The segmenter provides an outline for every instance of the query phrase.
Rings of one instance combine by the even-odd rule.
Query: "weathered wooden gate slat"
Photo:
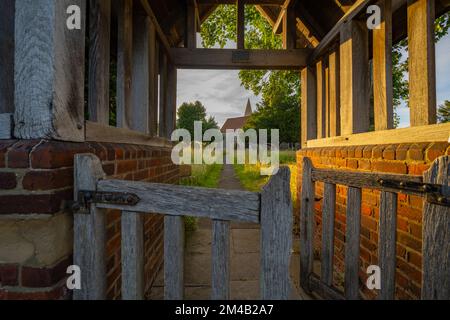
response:
[[[105,237],[106,231],[105,216],[106,210],[96,208],[94,204],[89,207],[90,214],[74,214],[74,265],[79,266],[82,273],[81,282],[81,290],[74,290],[74,300],[102,300],[106,298],[106,284]],[[78,201],[78,190],[96,190],[97,181],[105,177],[100,160],[96,156],[87,154],[75,155],[74,178],[75,176],[74,200]]]
[[[164,223],[164,268],[165,300],[182,300],[184,297],[184,249],[185,245],[184,238],[184,222],[183,217],[173,216],[166,216]]]
[[[213,300],[228,300],[230,296],[230,221],[225,221],[213,220],[212,241],[212,278],[211,287],[212,291],[211,298]]]
[[[397,194],[389,192],[382,192],[380,204],[380,219],[379,226],[380,230],[379,235],[379,261],[381,272],[381,290],[378,297],[381,300],[394,300],[395,291],[396,254],[396,241],[397,219],[397,202],[398,198]]]
[[[287,300],[289,296],[290,285],[289,280],[289,269],[292,244],[292,205],[290,189],[290,172],[287,166],[279,169],[278,174],[272,177],[269,182],[263,189],[261,195],[261,269],[260,273],[261,289],[261,298],[264,300]]]
[[[333,267],[334,245],[334,223],[335,215],[336,193],[336,185],[327,183],[326,182],[324,192],[324,198],[322,218],[322,251],[321,274],[321,280],[330,287],[333,281]]]
[[[169,215],[203,217],[214,219],[238,221],[259,223],[260,199],[260,194],[251,192],[223,190],[160,184],[154,184],[116,180],[103,180],[98,182],[98,190],[110,192],[123,192],[136,194],[141,200],[133,209],[133,211],[147,213],[145,212],[163,213]],[[127,210],[127,206],[113,205],[104,205],[100,204],[97,206],[123,210]]]
[[[303,161],[303,169],[302,188],[301,203],[300,226],[300,283],[305,290],[309,291],[309,277],[313,271],[313,253],[314,247],[313,243],[314,231],[314,212],[315,190],[315,184],[312,179],[312,174],[313,166],[311,160],[306,157]]]
[[[122,264],[122,300],[142,300],[144,296],[144,221],[142,213],[128,212],[123,212],[121,219],[121,229],[122,235],[121,242],[122,252],[121,250]]]
[[[431,299],[450,300],[450,208],[433,204],[427,202],[424,206],[423,213],[423,268],[422,299]],[[430,183],[442,185],[442,192],[446,197],[450,197],[450,156],[438,158],[424,176],[424,181]]]
[[[359,299],[359,268],[360,238],[361,216],[361,208],[362,190],[358,188],[350,187],[348,189],[346,223],[346,233],[345,256],[345,295],[347,299],[352,300]]]

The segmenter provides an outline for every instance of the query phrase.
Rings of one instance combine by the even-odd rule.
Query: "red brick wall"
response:
[[[299,193],[301,188],[301,180],[302,160],[305,156],[311,158],[315,167],[391,173],[415,175],[421,175],[437,157],[450,153],[450,143],[418,143],[411,144],[368,146],[316,148],[302,150],[298,152],[298,164],[299,170],[298,177]],[[420,297],[422,273],[422,216],[423,198],[399,194],[398,206],[396,294],[397,299],[416,299]],[[376,294],[365,287],[367,277],[366,271],[368,266],[378,264],[377,249],[378,251],[379,191],[364,189],[363,193],[362,204],[360,260],[361,267],[360,274],[360,286],[367,298],[373,298]],[[346,194],[346,187],[338,186],[337,191],[335,226],[335,281],[338,286],[342,285],[344,264]],[[320,258],[321,224],[321,212],[322,200],[315,204],[316,214],[315,257]],[[316,183],[316,192],[318,197],[323,197],[323,183]]]
[[[62,215],[71,215],[67,209],[68,203],[73,197],[73,158],[76,153],[92,153],[98,156],[108,177],[127,180],[168,183],[179,183],[179,168],[171,163],[170,150],[145,146],[98,143],[70,143],[42,140],[12,140],[8,141],[0,140],[0,228],[11,221],[23,224],[28,220],[50,219]],[[49,299],[69,298],[70,294],[65,290],[66,269],[72,262],[71,252],[67,252],[50,263],[46,260],[31,255],[21,262],[11,261],[5,262],[0,258],[0,299]],[[109,211],[107,215],[107,273],[108,286],[107,295],[109,299],[120,298],[121,279],[120,258],[120,212]],[[145,219],[145,249],[146,289],[150,286],[157,272],[162,267],[163,251],[163,218],[155,214],[148,214]],[[71,241],[74,235],[65,235]],[[8,256],[8,249],[2,250]],[[52,233],[49,237],[58,237]],[[62,232],[56,228],[55,233]],[[23,237],[27,237],[26,231]]]

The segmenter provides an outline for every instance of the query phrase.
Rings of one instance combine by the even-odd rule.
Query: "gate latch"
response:
[[[88,191],[80,190],[78,193],[78,201],[74,202],[72,208],[74,213],[83,214],[89,214],[90,204],[105,204],[125,206],[134,206],[139,203],[141,199],[137,195],[129,193],[109,192]]]

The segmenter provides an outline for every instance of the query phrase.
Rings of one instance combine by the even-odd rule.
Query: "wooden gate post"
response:
[[[450,300],[450,211],[449,207],[433,204],[426,201],[423,211],[423,268],[422,291],[422,299],[429,300],[427,299]],[[424,183],[441,184],[443,196],[450,197],[450,156],[445,156],[436,160],[428,171],[424,173]]]
[[[266,300],[287,300],[289,297],[289,268],[292,243],[292,205],[290,189],[290,172],[287,166],[279,169],[278,175],[273,176],[269,182],[264,188],[261,194],[261,299]]]
[[[102,300],[106,298],[106,276],[105,253],[105,235],[106,231],[105,216],[105,209],[98,209],[94,204],[90,204],[89,212],[82,212],[74,214],[74,265],[80,266],[81,274],[81,290],[74,290],[74,300]],[[74,178],[75,178],[74,199],[78,201],[78,193],[80,190],[87,191],[97,191],[97,181],[105,177],[100,160],[95,155],[85,154],[75,155]]]

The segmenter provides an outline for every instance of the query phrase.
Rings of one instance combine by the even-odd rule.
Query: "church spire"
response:
[[[245,112],[245,116],[251,116],[252,114],[253,113],[251,103],[249,98],[248,100]]]

